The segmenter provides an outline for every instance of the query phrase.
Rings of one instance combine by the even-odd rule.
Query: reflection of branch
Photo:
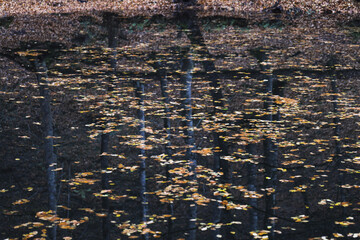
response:
[[[0,52],[0,56],[3,57],[4,57],[18,64],[23,67],[28,71],[34,71],[34,68],[32,64],[24,57],[19,56],[19,55],[14,53],[14,52],[9,50],[5,50],[5,52]]]
[[[187,232],[193,230],[197,230],[197,227],[193,228],[188,228],[175,231],[164,233],[160,235],[163,236],[163,237],[171,234],[182,233]]]
[[[327,71],[300,69],[278,69],[273,71],[273,75],[280,75],[287,76],[296,75],[309,76],[313,75],[318,76],[330,76],[335,73],[339,74],[344,77],[351,77],[355,76],[360,75],[360,69],[344,70],[331,71]],[[114,72],[112,71],[105,71],[101,73],[92,74],[87,76],[82,74],[72,74],[59,76],[50,73],[49,76],[55,76],[59,78],[72,78],[77,77],[100,78],[108,76],[108,74],[113,74],[117,77],[130,78],[139,78],[153,80],[156,78],[157,74],[156,72],[144,73],[138,73],[126,71],[121,72],[119,71]],[[231,70],[215,70],[221,77],[223,79],[232,78],[230,79],[245,77],[249,77],[255,79],[260,79],[265,76],[260,70],[246,69],[242,69],[241,71]],[[193,73],[194,81],[199,78],[208,77],[209,73],[202,71],[197,72]],[[168,72],[167,75],[171,77],[175,77],[177,78],[181,76],[181,73],[172,72],[174,73]]]
[[[238,199],[231,199],[231,201],[237,203],[241,204],[245,204],[249,206],[253,209],[257,211],[265,214],[266,212],[266,211],[256,207],[248,204],[248,202]],[[284,217],[274,214],[270,213],[271,218],[272,217],[276,217],[277,218],[285,221],[294,223],[294,221],[292,219]]]
[[[246,204],[256,211],[263,213],[265,213],[265,211],[261,209],[250,205],[246,202],[239,199],[231,199],[232,202],[243,204]],[[162,237],[169,235],[169,234],[173,234],[187,232],[191,230],[194,230],[198,228],[188,228],[186,229],[181,229],[176,231],[172,231],[171,233],[168,232],[168,233],[161,234]],[[275,217],[279,219],[284,220],[284,221],[294,223],[294,219],[293,221],[292,219],[280,216],[274,214],[270,217]]]
[[[2,48],[0,51],[0,56],[2,56],[13,61],[26,69],[27,71],[36,72],[36,68],[32,62],[37,60],[44,61],[42,60],[52,61],[60,54],[60,50],[65,47],[60,43],[54,42],[21,42],[20,47],[15,49],[7,48]],[[22,52],[27,52],[30,51],[38,51],[39,55],[35,57],[33,56],[21,56],[17,53]],[[49,63],[46,64],[49,65]]]
[[[272,168],[276,168],[289,169],[289,170],[292,169],[299,169],[304,167],[305,165],[296,166],[292,167],[278,166],[274,166],[270,164],[264,162],[260,162],[257,164],[267,166]],[[311,166],[318,167],[324,166],[331,163],[332,162],[330,162],[324,162],[324,163],[313,165]]]

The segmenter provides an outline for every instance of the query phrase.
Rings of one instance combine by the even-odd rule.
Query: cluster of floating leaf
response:
[[[1,11],[0,14],[5,15],[20,14],[18,15],[26,14],[63,13],[93,11],[121,11],[124,15],[129,16],[141,13],[147,14],[156,13],[168,13],[179,8],[179,4],[169,0],[138,0],[134,1],[126,0],[116,0],[112,1],[90,0],[77,1],[69,0],[50,0],[46,1],[34,0],[29,0],[25,1],[0,1],[0,7]],[[314,0],[276,1],[277,0],[267,1],[260,0],[254,1],[221,0],[199,0],[195,6],[197,10],[215,11],[257,12],[271,11],[275,6],[281,11],[287,12],[292,14],[296,14],[301,12],[309,14],[314,13],[347,13],[354,14],[358,13],[358,6],[355,1],[347,0]]]

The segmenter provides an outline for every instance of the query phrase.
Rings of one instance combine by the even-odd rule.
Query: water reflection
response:
[[[271,239],[300,239],[321,237],[352,236],[356,235],[358,206],[357,180],[359,157],[359,99],[358,62],[359,45],[338,22],[327,19],[304,19],[298,22],[276,15],[268,15],[258,19],[198,16],[193,12],[185,12],[168,19],[163,17],[125,19],[113,13],[98,13],[92,16],[67,15],[57,21],[72,21],[71,27],[55,29],[31,26],[40,20],[21,17],[6,27],[1,54],[1,111],[2,196],[4,237],[16,237],[46,234],[52,239],[71,235],[75,239],[111,239],[138,236],[142,238],[191,239],[247,239],[267,237]],[[33,33],[10,42],[19,24],[33,29]],[[327,28],[308,29],[306,22],[327,22]],[[57,32],[73,33],[71,37],[61,36]]]

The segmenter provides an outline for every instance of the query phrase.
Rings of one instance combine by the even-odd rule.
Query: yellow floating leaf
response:
[[[18,200],[12,203],[14,205],[19,205],[24,204],[30,202],[29,200],[25,199],[21,199],[19,200]]]

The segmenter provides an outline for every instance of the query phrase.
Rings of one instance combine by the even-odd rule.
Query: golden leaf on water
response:
[[[144,228],[141,233],[142,234],[146,234],[151,232],[152,231],[148,228]]]
[[[93,212],[95,211],[90,208],[80,208],[77,210],[81,210],[89,213],[95,213]]]
[[[104,213],[96,213],[96,216],[101,217],[106,217],[108,215]]]
[[[14,211],[4,210],[3,213],[5,215],[13,215],[19,212],[15,210]]]
[[[346,221],[335,221],[335,225],[336,224],[343,226],[347,226],[355,224],[354,222]]]
[[[24,204],[30,202],[29,200],[25,199],[21,199],[19,200],[18,200],[12,203],[14,205],[19,205]]]
[[[23,235],[23,239],[27,239],[32,238],[38,234],[38,231],[34,231]]]
[[[213,154],[213,152],[211,148],[204,148],[200,150],[194,150],[191,152],[197,153],[203,156],[209,156]]]

